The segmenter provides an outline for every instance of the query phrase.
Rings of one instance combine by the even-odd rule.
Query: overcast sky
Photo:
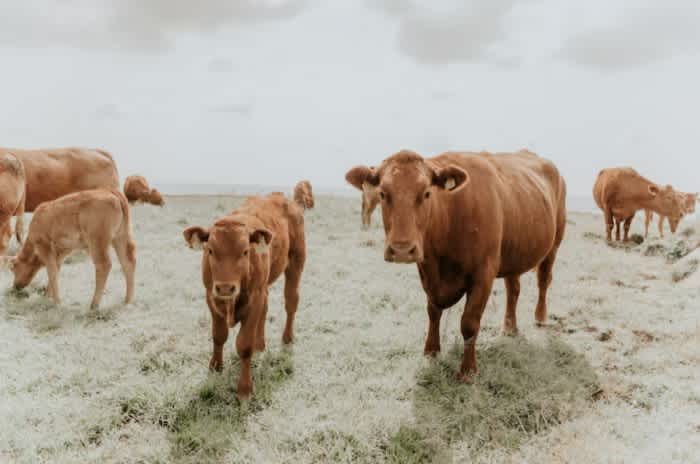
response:
[[[304,177],[317,186],[341,187],[346,170],[356,164],[375,164],[399,149],[410,148],[428,157],[447,150],[514,150],[526,147],[557,162],[573,193],[588,195],[598,171],[605,166],[632,165],[653,180],[695,192],[700,188],[700,2],[696,0],[456,0],[436,1],[288,0],[5,0],[0,3],[0,145],[24,148],[73,145],[103,147],[114,153],[122,176],[140,172],[156,184],[173,182],[289,185]]]

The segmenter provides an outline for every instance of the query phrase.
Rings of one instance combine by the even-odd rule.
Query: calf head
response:
[[[31,242],[25,242],[18,256],[10,258],[8,264],[10,269],[14,275],[14,288],[21,289],[29,285],[39,270],[43,267],[43,263],[36,252]]]
[[[657,185],[650,185],[648,188],[653,201],[655,202],[659,213],[667,217],[668,217],[669,223],[672,233],[674,234],[680,221],[684,214],[684,201],[678,193],[674,190],[672,186],[668,185],[661,187]]]
[[[149,203],[154,204],[152,205],[162,206],[164,205],[164,201],[162,196],[158,190],[156,189],[152,189],[149,194],[149,200],[148,198]]]
[[[684,212],[687,214],[693,214],[695,211],[695,206],[698,200],[698,193],[684,193],[682,198],[684,203]]]
[[[416,153],[404,150],[388,158],[377,168],[362,166],[355,167],[346,174],[346,180],[367,195],[377,194],[380,198],[385,235],[385,260],[389,262],[406,263],[422,262],[424,257],[424,246],[423,239],[428,226],[432,205],[435,200],[433,193],[437,190],[453,193],[468,183],[469,177],[466,171],[454,165],[438,167],[425,160]]]
[[[239,295],[243,286],[247,284],[250,272],[250,256],[253,249],[259,254],[267,253],[272,237],[272,233],[266,229],[251,229],[246,225],[229,218],[223,218],[216,221],[213,226],[207,229],[197,226],[187,228],[183,233],[184,237],[190,248],[203,250],[205,259],[211,272],[212,280],[212,294],[215,299],[235,302]]]
[[[300,205],[305,209],[313,209],[315,205],[314,199],[312,191],[312,187],[309,181],[300,181],[295,188],[295,198]]]

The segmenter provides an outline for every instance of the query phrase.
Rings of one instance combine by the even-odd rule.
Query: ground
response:
[[[360,231],[360,197],[355,198],[319,197],[316,209],[306,212],[308,259],[302,283],[295,345],[287,350],[280,342],[284,316],[280,280],[271,291],[267,352],[255,360],[256,395],[244,405],[235,400],[235,377],[238,366],[231,338],[225,351],[227,367],[223,374],[209,374],[210,324],[200,277],[200,254],[187,248],[180,232],[189,225],[207,225],[241,201],[234,197],[169,197],[165,207],[135,206],[133,217],[138,259],[135,303],[123,306],[124,282],[116,259],[101,309],[88,310],[94,279],[92,265],[84,254],[75,254],[59,275],[63,306],[53,308],[41,293],[47,279],[43,270],[26,293],[6,291],[12,280],[6,270],[0,277],[0,462],[102,463],[231,462],[241,463],[369,462],[635,462],[700,462],[700,287],[687,284],[698,264],[681,268],[669,263],[677,237],[633,247],[609,247],[602,239],[604,227],[601,215],[571,212],[550,292],[549,328],[534,327],[536,284],[532,272],[523,278],[518,315],[520,337],[499,336],[505,301],[503,282],[498,282],[485,314],[476,351],[482,371],[472,386],[455,383],[454,371],[459,361],[459,322],[463,301],[445,313],[441,334],[443,352],[436,361],[422,355],[427,323],[424,295],[414,266],[387,264],[382,260],[383,232],[376,212],[371,230]],[[680,230],[699,226],[687,221]],[[690,242],[698,237],[689,229]]]

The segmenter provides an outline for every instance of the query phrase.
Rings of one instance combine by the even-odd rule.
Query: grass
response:
[[[684,264],[684,265],[673,270],[671,278],[674,283],[680,282],[688,277],[697,271],[700,266],[700,261],[696,259],[688,259]]]
[[[371,450],[369,446],[353,435],[335,430],[323,430],[314,433],[302,439],[284,442],[281,447],[284,451],[294,453],[304,452],[305,456],[304,462],[310,464],[340,463],[369,464],[377,462],[379,458],[376,451]]]
[[[437,454],[437,450],[444,449],[454,442],[466,440],[474,452],[503,448],[514,451],[529,438],[574,417],[581,412],[592,399],[592,395],[599,389],[596,375],[584,357],[553,335],[543,347],[529,342],[521,337],[501,337],[486,346],[480,346],[478,353],[480,372],[471,386],[460,383],[454,378],[461,361],[464,346],[456,342],[444,358],[436,361],[419,373],[418,385],[414,395],[415,426],[400,428],[386,446],[388,462],[435,463],[447,458]]]

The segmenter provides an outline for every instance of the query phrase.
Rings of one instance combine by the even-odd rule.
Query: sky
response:
[[[565,176],[571,194],[589,195],[597,174],[602,167],[632,166],[657,183],[670,183],[684,191],[699,191],[700,151],[700,2],[693,0],[445,0],[441,1],[353,0],[53,0],[4,0],[0,5],[0,146],[27,148],[70,146],[102,147],[114,153],[121,175],[140,173],[155,183],[291,185],[303,177],[322,188],[344,187],[344,173],[355,164],[373,165],[401,149],[412,149],[427,157],[449,150],[506,151],[528,148],[554,161]]]

